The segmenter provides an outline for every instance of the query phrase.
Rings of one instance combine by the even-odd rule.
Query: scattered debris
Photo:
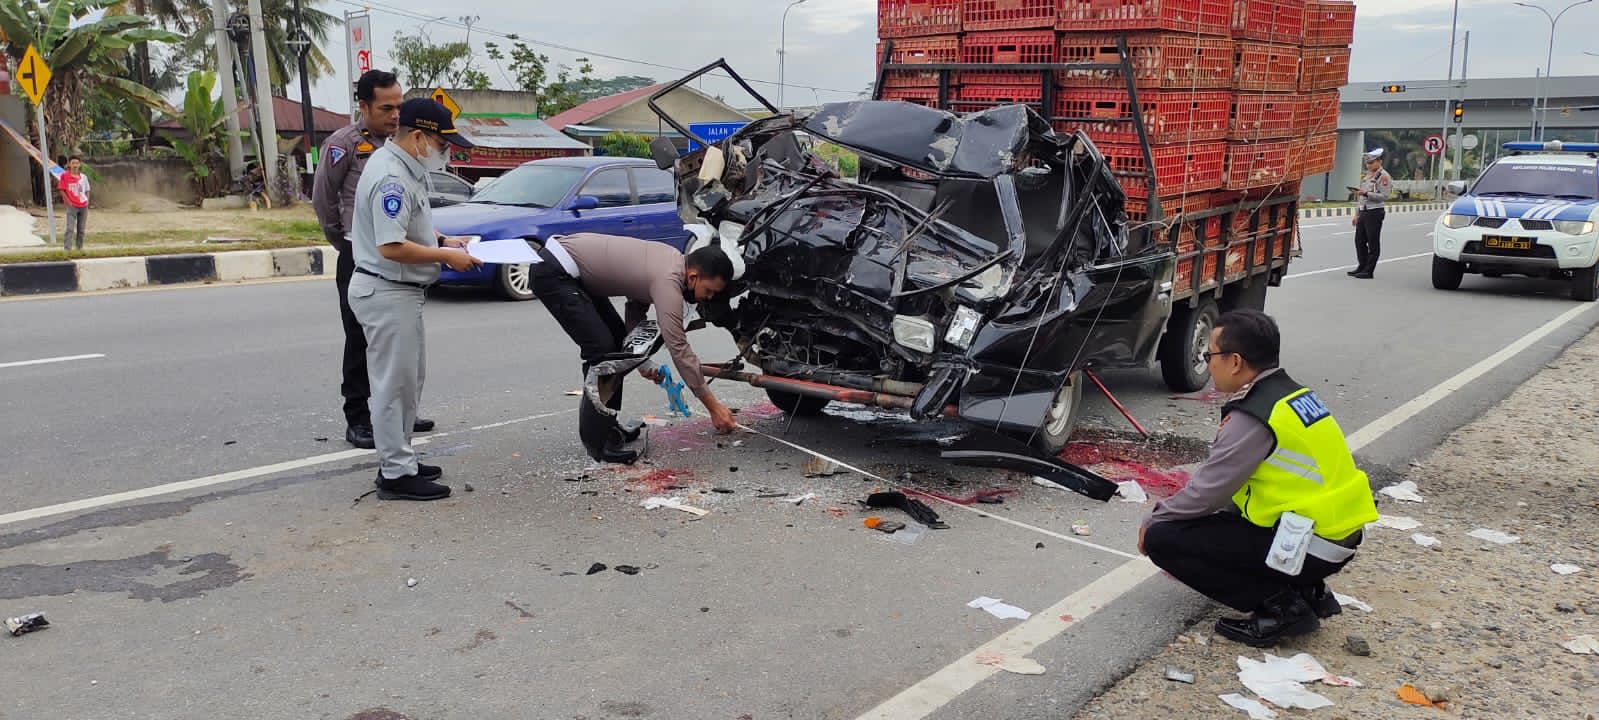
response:
[[[1406,683],[1399,688],[1396,692],[1398,698],[1402,701],[1408,704],[1424,707],[1439,707],[1433,700],[1428,697],[1426,693],[1422,692],[1410,683]]]
[[[1415,533],[1410,537],[1416,544],[1422,547],[1431,547],[1439,545],[1440,541],[1435,537],[1419,533]]]
[[[1560,646],[1574,654],[1582,654],[1599,655],[1599,640],[1591,635],[1584,634],[1570,637],[1564,642]]]
[[[326,442],[330,439],[327,437],[315,437],[313,441],[320,442]]]
[[[864,519],[864,523],[865,527],[888,534],[892,534],[904,529],[906,527],[904,523],[893,521],[885,521],[878,517],[872,516]]]
[[[826,509],[826,513],[832,517],[841,519],[845,516],[846,512],[844,508],[836,506],[831,506]]]
[[[933,491],[918,489],[905,488],[904,492],[923,496],[954,504],[969,506],[973,504],[1003,504],[1004,496],[1018,493],[1016,489],[995,489],[981,490],[966,496],[952,496]],[[1050,483],[1050,487],[1058,488],[1059,486]]]
[[[641,570],[639,567],[627,565],[616,565],[613,569],[618,572],[628,575],[635,575],[639,574]]]
[[[1055,457],[1042,455],[1020,441],[986,430],[977,430],[941,453],[941,457],[958,465],[996,468],[1026,473],[1099,501],[1107,501],[1116,494],[1117,487],[1115,483],[1093,472]]]
[[[978,664],[993,666],[1010,673],[1024,675],[1041,675],[1046,673],[1045,668],[1037,662],[1028,658],[1014,657],[1002,653],[989,651],[977,654],[975,659]]]
[[[1467,534],[1471,537],[1500,545],[1516,543],[1520,540],[1519,536],[1513,535],[1500,531],[1482,528],[1478,528]]]
[[[535,615],[521,606],[507,599],[504,604],[515,611],[521,619],[534,619]]]
[[[1236,693],[1231,693],[1217,696],[1226,704],[1237,709],[1246,711],[1252,720],[1273,720],[1278,717],[1276,713],[1256,700],[1248,698]]]
[[[1091,528],[1087,524],[1075,523],[1070,527],[1074,535],[1083,536],[1091,536],[1093,533]]]
[[[406,580],[406,587],[410,588],[414,588],[418,584],[418,580],[413,577]]]
[[[1399,483],[1381,488],[1378,493],[1402,501],[1420,503],[1424,502],[1423,497],[1419,494],[1417,485],[1412,480],[1406,480]]]
[[[921,525],[911,525],[903,530],[889,535],[888,539],[903,545],[913,545],[920,540],[922,536],[928,532],[928,527]]]
[[[839,465],[829,460],[819,457],[813,457],[804,465],[804,477],[826,477],[845,473],[846,471]]]
[[[42,613],[33,613],[25,615],[6,619],[4,623],[7,631],[13,636],[18,636],[51,626]]]
[[[1557,602],[1555,605],[1555,611],[1566,614],[1572,614],[1576,613],[1577,609],[1574,605],[1564,602]]]
[[[1407,516],[1388,516],[1379,514],[1378,520],[1372,524],[1381,527],[1398,530],[1412,530],[1421,527],[1421,523]]]
[[[1351,634],[1346,637],[1345,648],[1352,655],[1363,657],[1369,657],[1371,654],[1371,648],[1368,641],[1361,636]]]
[[[1239,680],[1250,690],[1272,705],[1281,708],[1300,708],[1312,710],[1333,705],[1332,701],[1303,687],[1302,683],[1317,682],[1328,685],[1348,687],[1360,687],[1359,681],[1330,674],[1313,656],[1303,652],[1286,659],[1264,652],[1264,661],[1257,661],[1241,656],[1237,658]]]
[[[731,447],[738,448],[744,446],[745,442],[742,440],[736,440],[731,443]]]
[[[941,521],[939,515],[924,503],[918,500],[907,497],[903,492],[894,491],[873,493],[861,504],[866,507],[875,509],[888,508],[898,509],[904,512],[920,523],[934,529],[944,529],[949,526]]]
[[[966,605],[970,608],[983,609],[998,619],[1018,619],[1025,620],[1031,617],[1030,612],[1008,604],[1004,603],[999,599],[983,596],[975,599]]]
[[[792,503],[797,506],[802,505],[805,501],[816,498],[816,494],[812,492],[808,492],[804,494],[796,497],[784,498],[784,502]]]
[[[739,469],[738,466],[730,466],[729,468],[729,472],[732,473],[737,473]]]
[[[788,493],[763,493],[756,495],[757,498],[764,499],[769,499],[784,498],[788,496]]]
[[[735,492],[732,488],[718,487],[713,487],[712,490],[713,493],[722,494],[732,494]]]
[[[1143,503],[1148,501],[1149,497],[1142,487],[1135,481],[1130,480],[1117,482],[1117,496],[1119,500],[1126,502],[1139,503]]]
[[[609,568],[605,564],[596,562],[588,570],[585,574],[591,576],[607,570]]]
[[[1042,542],[1037,542],[1035,545],[1035,549],[1045,549],[1045,544]]]
[[[466,492],[474,492],[475,488],[472,484],[468,482],[463,484],[463,490]]]
[[[582,390],[569,390],[564,393],[565,396],[576,397],[582,396],[583,394]]]
[[[645,510],[652,510],[660,508],[667,508],[682,511],[700,517],[708,515],[709,511],[704,509],[685,504],[681,497],[662,497],[656,496],[647,499],[640,504]]]
[[[1551,564],[1550,568],[1553,572],[1559,575],[1569,575],[1577,573],[1581,571],[1580,567],[1575,565],[1562,563]]]
[[[1196,679],[1194,673],[1180,670],[1174,667],[1168,666],[1165,670],[1165,677],[1167,680],[1189,684],[1194,684]]]
[[[1338,603],[1343,607],[1351,607],[1369,613],[1374,611],[1373,607],[1366,603],[1352,596],[1334,592],[1334,596]]]

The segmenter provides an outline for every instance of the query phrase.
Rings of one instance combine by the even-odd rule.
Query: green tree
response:
[[[52,78],[44,99],[46,129],[62,155],[78,151],[85,131],[85,99],[97,89],[156,108],[162,103],[158,95],[147,88],[119,76],[126,67],[125,62],[130,47],[139,42],[174,43],[183,40],[178,34],[152,27],[147,18],[102,11],[114,4],[105,0],[52,0],[47,5],[24,0],[0,0],[0,31],[4,36],[4,50],[13,62],[20,60],[29,45],[34,45],[52,70]]]
[[[595,146],[598,155],[617,157],[650,158],[651,154],[649,144],[649,139],[641,135],[627,133],[620,131],[613,131],[605,135]]]
[[[167,116],[178,121],[186,131],[187,139],[169,138],[173,150],[190,164],[190,175],[203,197],[208,197],[225,188],[217,181],[225,176],[220,171],[225,163],[225,144],[227,137],[225,126],[226,115],[220,97],[213,97],[217,79],[213,71],[196,70],[189,74],[182,108],[168,106],[161,109]]]
[[[564,64],[556,66],[554,80],[550,79],[550,58],[536,51],[512,35],[512,44],[508,51],[493,42],[485,43],[486,55],[497,64],[509,60],[509,71],[515,89],[534,94],[538,113],[546,118],[581,104],[594,96],[585,95],[593,85],[593,66],[587,58],[577,58],[578,65],[576,69]]]
[[[429,89],[443,85],[446,79],[458,74],[460,65],[471,56],[470,46],[464,42],[433,43],[427,35],[420,32],[416,35],[396,34],[394,44],[389,54],[395,61],[403,76],[406,85],[413,88]]]

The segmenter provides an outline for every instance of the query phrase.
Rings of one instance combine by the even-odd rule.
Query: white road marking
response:
[[[979,653],[997,652],[1023,657],[1063,633],[1073,625],[1107,606],[1143,581],[1157,574],[1160,570],[1144,558],[1122,564],[1053,606],[1033,614],[1031,618],[938,671],[924,680],[860,716],[860,720],[912,720],[926,717],[968,690],[1001,671],[996,667],[975,662]]]
[[[1351,231],[1347,231],[1332,233],[1331,236],[1351,235],[1355,233],[1352,229]]]
[[[262,477],[324,464],[374,455],[376,451],[363,449],[352,449],[234,471],[123,492],[99,496],[0,515],[0,527],[16,523],[98,508],[126,502]],[[573,410],[563,410],[474,427],[467,430],[438,433],[414,439],[413,446],[424,445],[435,439],[461,433],[528,422],[574,412]]]
[[[928,716],[995,674],[999,669],[975,663],[978,653],[1001,652],[1023,655],[1066,632],[1073,625],[1060,619],[1059,615],[1068,614],[1079,620],[1096,610],[1109,605],[1159,571],[1154,565],[1141,558],[1124,563],[1046,611],[1038,613],[1018,627],[988,642],[896,695],[885,703],[860,716],[857,720],[919,720]],[[1352,452],[1365,447],[1433,405],[1444,397],[1487,373],[1593,307],[1582,303],[1480,362],[1377,419],[1347,437]]]
[[[1283,279],[1290,279],[1304,277],[1345,270],[1353,269],[1358,266],[1352,265],[1335,267],[1287,275]],[[1434,254],[1430,252],[1398,257],[1379,261],[1377,265],[1423,257],[1427,257]]]
[[[1306,224],[1301,224],[1300,229],[1332,226],[1342,224],[1335,222],[1330,222],[1326,223]]]
[[[74,361],[92,359],[105,358],[105,354],[84,354],[82,355],[66,356],[31,360],[0,363],[0,369],[27,366],[40,365]]]
[[[1352,451],[1366,446],[1413,418],[1453,392],[1462,388],[1508,361],[1513,357],[1594,307],[1586,303],[1579,303],[1567,311],[1496,352],[1370,423],[1348,436],[1348,443]]]

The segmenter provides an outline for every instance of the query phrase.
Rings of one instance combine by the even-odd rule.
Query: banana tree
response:
[[[44,98],[46,130],[63,154],[77,151],[85,129],[84,101],[89,92],[97,87],[154,108],[163,103],[158,95],[143,86],[118,78],[118,64],[134,44],[142,42],[175,43],[184,40],[180,35],[151,26],[147,18],[106,12],[93,20],[85,20],[115,3],[105,0],[51,0],[47,5],[25,0],[0,0],[0,40],[9,59],[14,63],[21,58],[30,44],[36,47],[53,74]]]
[[[188,138],[168,138],[174,151],[190,164],[190,174],[203,197],[209,197],[222,188],[217,171],[225,163],[224,146],[228,133],[225,129],[226,114],[220,97],[213,97],[217,79],[215,72],[198,70],[189,74],[182,108],[165,107],[161,110],[170,118],[177,120],[187,132]]]

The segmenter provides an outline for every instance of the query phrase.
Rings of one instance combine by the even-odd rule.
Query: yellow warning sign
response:
[[[30,45],[18,65],[17,80],[31,101],[36,105],[40,103],[51,78],[51,70],[33,45]]]
[[[460,114],[461,110],[460,106],[441,88],[436,88],[432,93],[431,98],[447,109],[451,113],[452,120]]]

